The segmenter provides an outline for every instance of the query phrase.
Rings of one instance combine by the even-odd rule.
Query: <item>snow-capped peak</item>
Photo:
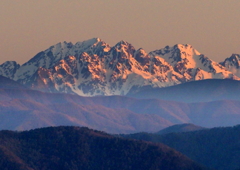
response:
[[[17,72],[14,77],[14,80],[17,80],[24,84],[28,84],[28,80],[38,69],[40,67],[48,69],[54,66],[59,60],[63,59],[68,56],[72,56],[79,55],[84,52],[88,53],[93,54],[97,52],[96,48],[98,45],[102,47],[102,45],[103,45],[107,46],[102,48],[108,48],[106,43],[105,43],[99,38],[92,38],[94,39],[85,40],[87,41],[77,42],[74,46],[71,42],[67,43],[67,42],[58,43],[43,51],[39,53],[30,60],[22,65]]]
[[[149,53],[153,56],[158,56],[164,58],[167,62],[173,66],[175,71],[183,75],[187,78],[187,81],[193,80],[197,80],[215,78],[232,78],[234,77],[232,73],[228,71],[216,62],[213,61],[199,52],[195,49],[189,44],[177,44],[172,47],[166,46],[165,48],[151,52]]]
[[[184,63],[184,65],[188,68],[192,67],[196,67],[197,64],[195,60],[197,59],[195,58],[199,58],[200,54],[197,50],[196,50],[189,44],[177,44],[172,47],[166,46],[165,48],[151,52],[149,53],[152,55],[157,55],[163,58],[168,62],[174,67],[180,62]]]
[[[222,62],[219,63],[224,66],[227,70],[232,72],[239,77],[240,77],[240,54],[233,54],[228,58],[227,58]]]
[[[20,66],[17,62],[13,61],[8,61],[4,62],[4,63],[0,65],[0,75],[1,75],[8,78],[12,79],[14,76],[14,75],[19,68]]]
[[[188,44],[177,44],[178,50],[179,48],[181,52],[184,52],[188,54],[189,55],[200,55],[200,54],[197,50],[192,47],[192,45]]]
[[[239,67],[240,63],[239,65],[240,61],[240,54],[232,54],[231,57],[230,57],[224,60],[230,62],[235,65]]]
[[[43,90],[44,89],[53,92],[62,92],[75,93],[81,95],[91,96],[98,95],[125,95],[133,88],[145,86],[160,87],[164,87],[191,81],[215,78],[222,79],[226,78],[233,79],[239,79],[234,74],[218,63],[217,63],[200,53],[189,44],[177,44],[171,47],[167,46],[164,48],[147,53],[141,48],[137,50],[129,43],[122,40],[112,47],[108,44],[99,38],[95,38],[84,41],[78,42],[75,45],[70,42],[64,42],[58,43],[39,53],[30,60],[22,65],[17,71],[11,71],[11,74],[6,71],[11,69],[6,65],[15,65],[7,63],[0,66],[0,75],[13,75],[8,76],[21,83],[34,88]],[[239,61],[239,56],[235,57],[234,62]]]
[[[99,38],[94,38],[80,42],[77,42],[75,45],[75,47],[87,48],[96,46],[100,41],[101,43],[101,39]]]

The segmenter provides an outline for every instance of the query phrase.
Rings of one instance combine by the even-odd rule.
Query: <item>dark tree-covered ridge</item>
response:
[[[173,133],[163,134],[164,135],[145,133],[140,133],[128,135],[123,135],[124,137],[129,138],[148,141],[154,142],[158,143],[159,142],[163,143],[176,150],[186,155],[193,160],[198,162],[207,167],[219,170],[231,170],[240,169],[240,161],[239,163],[240,155],[240,125],[230,127],[221,127],[190,132]]]
[[[155,144],[148,142],[126,139],[112,136],[105,133],[86,128],[72,127],[60,127],[50,127],[22,132],[2,131],[0,133],[0,169],[23,170],[50,170],[68,170],[82,169],[80,170],[91,169],[89,170],[97,169],[102,170],[109,169],[126,170],[131,169],[146,170],[169,169],[167,170],[184,169],[199,170],[203,168],[185,156],[178,152],[162,144]]]

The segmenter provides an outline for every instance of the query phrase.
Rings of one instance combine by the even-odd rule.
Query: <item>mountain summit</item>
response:
[[[231,56],[228,58],[227,58],[222,62],[220,64],[227,68],[227,69],[239,77],[240,77],[240,55],[238,54],[232,54],[232,56]]]
[[[137,50],[129,43],[125,41],[118,42],[115,46],[111,46],[103,41],[99,38],[92,39],[74,44],[65,42],[59,43],[39,53],[21,66],[14,62],[8,67],[3,64],[0,67],[0,74],[32,88],[44,91],[72,93],[85,96],[106,95],[126,95],[132,89],[137,89],[144,86],[159,87],[166,87],[191,81],[207,79],[231,79],[240,80],[238,77],[222,65],[212,60],[200,53],[189,44],[177,44],[172,47],[166,46],[165,48],[147,53],[141,48]]]

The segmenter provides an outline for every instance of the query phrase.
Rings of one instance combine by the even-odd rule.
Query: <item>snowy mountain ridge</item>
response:
[[[221,63],[226,69],[230,71],[237,76],[240,77],[240,54],[232,54],[232,56],[231,56],[228,58],[227,58],[222,62]]]
[[[165,48],[147,53],[141,48],[137,50],[129,43],[124,41],[118,42],[115,46],[111,46],[103,41],[99,38],[92,39],[74,44],[65,42],[59,43],[39,53],[27,62],[20,66],[15,62],[6,62],[0,65],[0,75],[10,78],[32,88],[44,91],[57,92],[73,93],[84,96],[107,95],[126,95],[132,88],[136,89],[143,86],[164,87],[175,85],[190,81],[209,79],[230,79],[239,80],[237,71],[233,71],[232,67],[227,67],[224,62],[220,64],[212,60],[200,53],[189,44],[178,44],[172,47],[166,46]]]
[[[15,74],[19,68],[20,66],[20,65],[16,63],[18,62],[13,61],[8,61],[4,62],[4,63],[0,65],[0,75],[1,75],[8,78],[13,79]]]

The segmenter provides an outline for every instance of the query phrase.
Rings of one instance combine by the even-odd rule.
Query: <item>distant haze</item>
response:
[[[14,60],[22,64],[27,61],[39,52],[46,49],[59,42],[65,41],[74,43],[97,37],[113,46],[120,40],[124,40],[130,43],[136,48],[142,47],[148,52],[153,50],[162,48],[167,45],[172,46],[178,43],[190,44],[200,52],[217,61],[221,61],[228,57],[233,53],[240,53],[240,40],[239,36],[240,32],[240,1],[236,0],[168,0],[170,1],[158,0],[143,1],[137,0],[103,0],[99,1],[93,0],[43,0],[39,1],[27,0],[15,1],[17,0],[0,0],[0,50],[1,48],[0,64],[8,60]]]

